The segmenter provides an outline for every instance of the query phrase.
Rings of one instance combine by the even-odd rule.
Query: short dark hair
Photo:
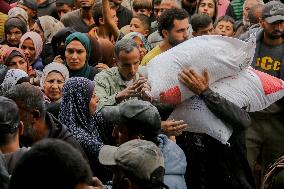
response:
[[[152,1],[150,0],[134,0],[133,3],[133,7],[134,11],[136,9],[146,9],[150,11],[152,10]]]
[[[13,100],[16,102],[19,108],[20,109],[31,110],[29,111],[37,109],[40,113],[41,118],[43,118],[45,117],[46,109],[45,107],[43,94],[40,89],[34,86],[29,83],[25,82],[26,83],[23,83],[16,85],[4,94],[4,96]]]
[[[138,14],[132,17],[135,18],[136,18],[140,20],[145,29],[150,30],[150,18],[149,17],[145,15],[140,13],[141,14]]]
[[[57,139],[44,139],[34,145],[31,149],[24,154],[22,158],[18,161],[16,166],[11,177],[10,185],[10,189],[16,189],[25,188],[34,189],[38,188],[47,189],[53,188],[70,189],[74,189],[77,185],[82,183],[90,185],[91,183],[91,176],[92,176],[90,168],[87,162],[83,157],[79,151],[74,148],[69,144],[61,140]]]
[[[197,32],[199,29],[207,27],[211,24],[209,23],[213,23],[212,19],[209,15],[205,14],[194,14],[191,18],[191,24],[193,31]]]
[[[56,7],[60,7],[66,5],[72,8],[74,7],[74,3],[68,3],[56,2]]]
[[[102,5],[103,4],[96,4],[93,10],[93,18],[96,25],[98,26],[100,25],[99,20],[101,18],[103,18]]]
[[[222,16],[218,18],[214,25],[215,28],[219,22],[223,21],[227,22],[231,22],[233,26],[235,22],[235,21],[232,17],[225,15],[226,16]]]
[[[175,8],[171,9],[170,9],[163,11],[158,21],[158,30],[159,34],[163,37],[162,30],[165,30],[170,31],[174,26],[174,20],[185,20],[183,19],[189,18],[189,16],[186,10],[182,9]]]

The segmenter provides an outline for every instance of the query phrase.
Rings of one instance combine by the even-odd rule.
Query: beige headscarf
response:
[[[44,34],[45,42],[45,44],[50,44],[53,36],[60,30],[64,28],[64,27],[63,23],[56,19],[51,16],[45,15],[47,16],[42,16],[38,18],[41,26],[43,30]]]
[[[28,31],[29,31],[28,19],[28,15],[26,11],[23,9],[19,7],[15,7],[11,9],[10,9],[8,13],[8,18],[17,17],[24,21],[27,25]]]

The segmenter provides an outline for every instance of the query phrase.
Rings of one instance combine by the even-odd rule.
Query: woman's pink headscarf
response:
[[[31,39],[33,42],[35,50],[35,56],[34,60],[36,60],[40,55],[42,51],[43,45],[42,39],[40,35],[38,33],[31,31],[32,32],[28,32],[23,35],[20,40],[20,44],[19,47],[21,48],[23,44],[26,39]]]

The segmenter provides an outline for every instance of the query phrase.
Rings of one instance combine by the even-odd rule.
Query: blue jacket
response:
[[[185,155],[183,151],[177,144],[170,140],[169,140],[167,136],[160,134],[158,137],[159,143],[160,141],[159,147],[161,150],[164,156],[165,164],[165,170],[164,183],[171,189],[187,189],[186,183],[184,177],[186,170],[186,168],[187,164]]]

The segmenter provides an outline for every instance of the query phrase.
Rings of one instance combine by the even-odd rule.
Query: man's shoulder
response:
[[[108,80],[117,76],[118,70],[118,68],[117,67],[113,67],[102,71],[95,76],[95,81],[98,81],[96,82],[103,80],[108,79]]]

